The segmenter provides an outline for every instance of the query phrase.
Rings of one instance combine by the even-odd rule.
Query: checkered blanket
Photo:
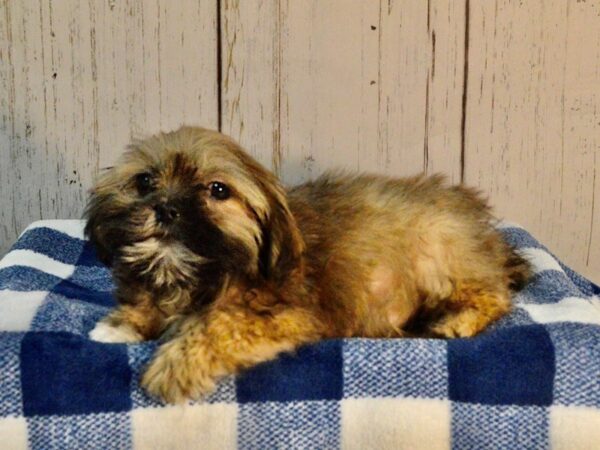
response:
[[[98,262],[89,243],[83,239],[81,221],[44,221],[31,224],[0,263],[0,448],[79,449],[256,448],[408,448],[600,448],[600,289],[563,265],[523,229],[507,225],[502,229],[508,239],[535,264],[536,274],[531,284],[517,297],[515,311],[475,339],[439,340],[413,339],[354,339],[325,341],[257,367],[238,377],[222,380],[217,391],[206,400],[181,406],[162,406],[145,395],[137,381],[157,344],[117,345],[90,341],[86,334],[114,305],[110,272]]]

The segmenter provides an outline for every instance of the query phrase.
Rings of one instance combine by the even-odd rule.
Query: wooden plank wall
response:
[[[175,127],[182,123],[203,123],[213,127],[218,126],[217,6],[214,0],[152,1],[0,0],[0,254],[4,253],[28,223],[41,218],[80,218],[91,181],[100,168],[111,164],[132,137]]]
[[[43,217],[79,217],[92,178],[100,167],[110,164],[132,136],[173,128],[183,122],[218,127],[232,135],[290,184],[304,181],[333,166],[398,175],[443,172],[453,181],[479,186],[490,197],[498,215],[523,224],[571,266],[600,282],[600,151],[600,0],[376,0],[217,0],[153,1],[0,0],[0,254],[28,222]]]
[[[569,264],[600,283],[600,1],[517,1],[503,0],[493,2],[471,1],[469,46],[464,165],[464,181],[480,187],[489,194],[498,212],[522,224]]]

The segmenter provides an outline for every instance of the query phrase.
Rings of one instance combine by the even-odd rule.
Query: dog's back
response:
[[[530,275],[529,263],[512,250],[493,226],[493,218],[486,203],[476,191],[462,186],[447,186],[442,176],[399,179],[369,175],[355,176],[330,174],[291,190],[289,194],[291,208],[307,244],[307,264],[326,314],[332,314],[332,329],[337,329],[339,335],[399,336],[416,316],[432,318],[423,334],[447,337],[474,335],[510,309],[510,290],[522,287]],[[352,320],[348,320],[348,309],[352,314]]]

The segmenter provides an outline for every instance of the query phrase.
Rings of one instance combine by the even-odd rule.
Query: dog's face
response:
[[[94,188],[86,211],[87,223],[86,232],[96,247],[100,258],[119,269],[121,276],[138,278],[157,286],[215,284],[224,276],[278,278],[292,266],[303,251],[303,242],[287,204],[284,191],[275,177],[244,152],[236,143],[220,133],[199,128],[184,127],[174,132],[163,134],[132,144],[117,164],[102,175]]]

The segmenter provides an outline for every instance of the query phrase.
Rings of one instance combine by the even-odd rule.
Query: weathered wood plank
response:
[[[427,121],[424,136],[426,167],[427,173],[445,173],[451,182],[456,183],[461,182],[462,170],[461,151],[463,142],[462,129],[463,112],[464,74],[466,0],[429,0],[428,25],[429,42],[431,49],[431,62],[428,68],[427,111]]]
[[[255,1],[224,0],[146,1],[16,1],[0,0],[0,253],[4,252],[24,225],[40,217],[79,217],[85,201],[85,192],[98,168],[111,164],[131,137],[174,128],[184,123],[221,126],[291,184],[305,180],[333,167],[402,175],[423,171],[447,173],[454,182],[463,179],[488,193],[499,214],[523,224],[576,269],[600,281],[600,93],[600,6],[598,2],[532,0],[528,2],[449,0],[364,2],[359,0]],[[220,3],[221,73],[217,62],[217,8]]]
[[[562,131],[561,156],[564,169],[561,187],[561,197],[559,227],[552,227],[552,238],[557,244],[556,251],[560,254],[570,255],[569,260],[574,267],[600,284],[600,31],[600,2],[586,2],[570,1],[567,9],[566,58],[564,62],[564,92],[562,102]]]
[[[330,167],[404,175],[425,171],[445,171],[454,180],[460,179],[460,159],[464,16],[464,1],[416,2],[309,1],[305,2],[274,1],[245,2],[227,0],[223,2],[223,130],[230,132],[264,162],[268,162],[288,183],[295,183],[315,176]]]
[[[216,128],[218,123],[217,43],[217,12],[214,0],[100,2],[93,0],[52,2],[48,0],[16,2],[0,1],[0,185],[0,254],[4,253],[27,223],[40,218],[75,218],[81,216],[87,191],[98,168],[111,164],[132,136],[175,128],[183,123],[200,124]]]
[[[98,24],[96,52],[98,63],[98,95],[102,99],[99,130],[107,149],[102,155],[101,165],[109,164],[132,137],[173,129],[184,123],[216,128],[218,123],[217,42],[217,18],[216,3],[210,0],[171,2],[160,0],[141,2],[130,0],[126,2],[94,2],[98,7],[97,16]]]
[[[378,53],[378,80],[378,115],[377,120],[379,140],[376,158],[367,154],[361,161],[361,169],[370,169],[397,175],[402,175],[418,173],[427,169],[427,144],[426,133],[429,122],[429,82],[433,66],[431,33],[427,26],[430,19],[430,10],[428,2],[395,2],[379,1]]]
[[[243,144],[262,164],[279,171],[281,163],[279,104],[280,87],[280,1],[264,0],[257,1],[221,0],[221,34],[222,70],[221,74],[222,104],[222,131],[230,135]]]
[[[599,2],[557,1],[536,0],[525,2],[498,0],[494,2],[471,2],[465,146],[465,181],[480,187],[489,195],[499,214],[521,223],[574,268],[596,279],[600,279],[600,252],[592,246],[593,227],[594,179],[599,159],[600,87],[600,6]]]

